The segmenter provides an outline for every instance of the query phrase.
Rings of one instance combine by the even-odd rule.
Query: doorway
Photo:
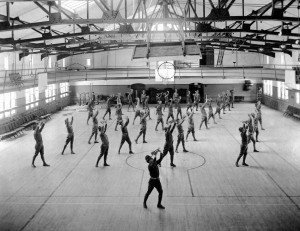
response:
[[[194,102],[194,99],[193,95],[196,90],[198,90],[201,98],[200,97],[200,102],[203,103],[205,99],[204,98],[204,85],[200,83],[190,83],[189,86],[189,90],[191,93],[191,97]]]

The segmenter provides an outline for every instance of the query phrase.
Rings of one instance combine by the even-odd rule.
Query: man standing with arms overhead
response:
[[[169,105],[169,91],[166,91],[168,92],[164,93],[164,97],[165,103],[163,111],[164,111],[167,106]]]
[[[221,102],[222,100],[220,94],[218,94],[218,97],[216,101],[217,104],[215,114],[213,115],[219,114],[219,119],[223,119],[220,117],[221,111]]]
[[[100,138],[102,142],[100,152],[100,156],[99,154],[96,164],[95,168],[96,167],[98,167],[99,162],[103,155],[104,157],[104,166],[111,166],[107,164],[107,158],[109,146],[109,141],[107,135],[106,136],[107,125],[106,121],[103,121],[101,122],[102,126],[99,126]]]
[[[196,111],[198,111],[198,106],[200,101],[200,97],[199,92],[197,89],[196,92],[194,94],[194,107],[196,107]]]
[[[205,123],[206,129],[208,129],[207,122],[207,114],[205,108],[205,107],[207,103],[207,99],[206,102],[201,106],[200,110],[202,115],[202,119],[199,127],[199,131],[201,128],[203,123]]]
[[[216,124],[215,117],[213,111],[212,104],[212,100],[211,98],[208,102],[209,111],[209,115],[208,118],[207,123],[209,123],[210,118],[213,118],[214,124]]]
[[[140,131],[135,141],[137,145],[138,140],[141,135],[143,135],[143,143],[147,143],[145,139],[147,127],[147,121],[146,119],[148,116],[149,111],[144,112],[146,113],[141,112],[141,120],[140,122],[141,126]]]
[[[141,99],[141,103],[143,107],[144,110],[145,108],[145,104],[146,94],[144,89],[142,92]]]
[[[176,122],[177,122],[178,136],[176,148],[175,152],[178,153],[178,147],[181,141],[183,148],[183,152],[188,152],[185,147],[184,135],[184,131],[182,125],[184,121],[185,118],[182,118],[181,121],[179,119],[179,117]]]
[[[128,94],[128,98],[127,96],[128,100],[128,112],[130,108],[130,106],[132,106],[133,110],[134,111],[135,111],[134,106],[134,104],[132,98],[133,93],[133,89],[132,88]]]
[[[130,140],[127,127],[129,123],[129,119],[127,116],[125,124],[124,123],[122,120],[121,124],[122,138],[119,149],[118,154],[120,154],[121,149],[125,141],[128,143],[129,147],[129,153],[132,154],[133,154],[131,147],[132,146],[131,144],[131,140]]]
[[[111,102],[114,97],[114,95],[110,96],[107,100],[106,105],[106,111],[103,117],[103,121],[104,120],[107,113],[109,113],[109,120],[111,120]]]
[[[73,120],[73,115],[72,118],[70,122],[69,121],[68,117],[65,121],[66,126],[68,133],[67,139],[65,145],[61,154],[62,154],[63,156],[65,149],[70,142],[71,154],[76,154],[73,151],[74,134],[73,127],[72,128]]]
[[[43,161],[43,166],[48,167],[49,165],[45,162],[44,155],[44,148],[43,141],[41,133],[45,125],[45,123],[43,121],[38,124],[37,123],[33,126],[34,134],[34,138],[36,142],[35,149],[35,153],[32,160],[32,167],[36,167],[34,163],[36,158],[38,155],[40,153],[42,161]]]
[[[168,108],[168,115],[166,120],[166,124],[168,124],[169,117],[170,119],[171,117],[173,121],[174,120],[173,105],[172,99],[170,99],[170,102]]]
[[[246,160],[248,145],[247,128],[245,124],[242,125],[244,126],[239,128],[239,129],[241,137],[241,142],[240,153],[236,161],[236,167],[239,167],[239,165],[238,163],[242,156],[243,158],[243,164],[244,166],[248,166],[248,164],[246,164],[245,160]]]
[[[191,109],[192,110],[191,112],[187,112],[188,120],[188,130],[186,136],[186,143],[188,140],[187,141],[189,133],[192,133],[192,135],[194,139],[194,141],[197,141],[195,137],[194,121],[193,117],[194,113],[194,111],[195,110]]]
[[[191,94],[189,90],[187,92],[186,99],[187,103],[187,107],[186,111],[188,112],[189,109],[192,110],[192,103]]]
[[[144,197],[144,200],[143,205],[146,210],[147,208],[147,200],[154,188],[156,188],[159,194],[158,199],[157,208],[161,209],[165,209],[165,207],[161,204],[163,195],[163,191],[159,176],[159,167],[158,167],[165,156],[165,154],[162,154],[159,149],[157,149],[151,153],[152,157],[148,155],[145,158],[145,159],[148,164],[148,168],[150,176],[150,179],[148,185],[148,189]],[[159,151],[160,155],[160,159],[156,160],[156,156]],[[153,157],[154,155],[154,159]]]
[[[173,163],[174,159],[174,151],[173,140],[173,136],[172,134],[175,128],[176,124],[176,121],[173,125],[173,127],[171,124],[167,127],[165,129],[165,141],[163,153],[164,156],[167,155],[168,151],[170,154],[170,162],[171,160],[170,166],[175,167],[177,166]],[[171,123],[173,122],[169,122]]]
[[[89,102],[88,105],[88,113],[87,124],[88,126],[89,119],[93,117],[93,102]]]
[[[162,129],[164,129],[163,115],[162,110],[162,101],[158,101],[158,105],[156,106],[157,122],[155,129],[155,131],[159,131],[157,130],[157,126],[159,125],[160,122],[162,126]]]

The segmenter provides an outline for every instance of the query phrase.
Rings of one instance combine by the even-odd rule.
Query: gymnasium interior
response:
[[[8,0],[0,2],[0,230],[128,230],[133,231],[170,230],[174,231],[195,230],[300,230],[300,65],[300,1],[294,0],[53,0],[42,1]],[[197,140],[193,141],[191,134],[185,141],[186,153],[180,145],[174,156],[175,167],[170,166],[170,154],[165,156],[159,169],[165,209],[156,208],[158,193],[155,188],[147,201],[148,208],[143,207],[144,196],[147,191],[150,175],[145,156],[158,149],[164,150],[165,132],[161,124],[155,131],[157,95],[169,92],[169,99],[173,96],[176,88],[181,99],[182,114],[186,117],[188,91],[193,95],[198,90],[200,97],[199,108],[211,99],[213,111],[217,108],[218,95],[231,91],[232,108],[209,122],[208,127],[199,128],[201,121],[201,110],[194,110],[195,136]],[[247,166],[236,167],[236,160],[240,153],[241,135],[239,130],[251,113],[255,113],[257,102],[261,102],[262,123],[264,131],[259,123],[259,142],[255,142],[258,152],[254,152],[252,142],[248,144]],[[97,111],[99,124],[104,122],[103,117],[107,108],[107,99],[113,95],[110,120],[106,115],[107,128],[106,132],[109,142],[107,161],[110,166],[103,166],[103,158],[96,169],[95,164],[101,150],[101,140],[98,133],[96,141],[88,142],[93,130],[93,118],[87,123],[90,102],[93,102],[93,116]],[[143,90],[149,98],[149,110],[151,118],[147,118],[146,142],[134,142],[140,131],[140,117],[133,122],[135,115],[133,108],[128,109],[128,96],[131,90],[134,102],[141,97]],[[129,118],[128,131],[134,154],[129,154],[128,143],[123,144],[122,151],[118,152],[122,136],[120,125],[115,131],[117,95],[122,105],[123,121]],[[50,166],[44,167],[39,155],[36,159],[34,168],[31,164],[35,151],[35,125],[44,124],[41,134],[43,139],[45,160]],[[69,145],[62,153],[68,134],[65,120],[73,118],[74,144],[72,155]],[[178,132],[175,127],[172,137],[176,146]],[[186,118],[183,124],[184,135],[188,130],[188,122]],[[163,113],[163,119],[166,123],[168,108]]]

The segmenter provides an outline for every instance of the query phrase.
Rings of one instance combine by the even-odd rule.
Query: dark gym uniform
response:
[[[243,157],[243,165],[248,166],[245,162],[247,154],[248,144],[247,129],[245,125],[245,123],[241,129],[240,133],[241,137],[241,142],[242,142],[241,144],[239,157],[237,158],[236,165],[238,168],[238,163],[241,157]]]
[[[98,167],[99,162],[102,156],[104,156],[104,166],[110,166],[107,163],[107,158],[109,146],[109,141],[107,136],[106,133],[107,128],[107,124],[105,124],[104,128],[99,127],[100,134],[100,138],[102,142],[101,147],[100,155],[99,156],[96,163],[96,167]]]
[[[172,128],[171,124],[167,129],[166,127],[165,134],[165,141],[163,153],[165,155],[169,152],[170,154],[171,166],[175,167],[177,166],[173,163],[174,157],[174,153],[173,140],[173,136],[172,134],[175,128],[176,124],[175,122]]]
[[[131,140],[130,140],[127,127],[129,123],[129,119],[128,118],[124,125],[123,123],[121,124],[122,138],[121,143],[119,148],[119,152],[118,152],[120,155],[120,151],[125,141],[128,143],[130,152],[128,153],[133,154],[131,147]]]

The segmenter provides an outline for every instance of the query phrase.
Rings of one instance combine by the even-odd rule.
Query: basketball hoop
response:
[[[161,63],[158,67],[157,72],[160,77],[165,85],[164,80],[168,81],[166,82],[173,80],[176,72],[175,67],[171,62],[166,61],[166,62]]]

